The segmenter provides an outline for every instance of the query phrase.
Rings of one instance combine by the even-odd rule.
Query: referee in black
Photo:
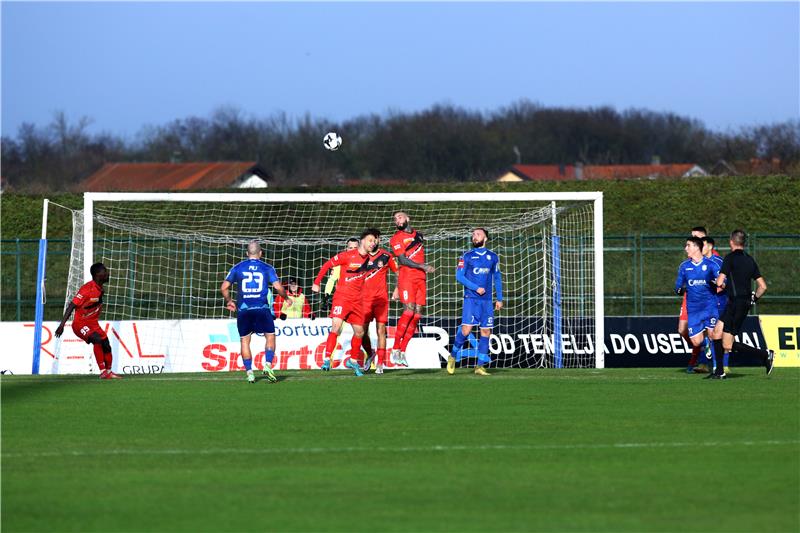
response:
[[[742,325],[751,307],[767,291],[767,285],[754,259],[744,251],[747,236],[743,230],[737,229],[731,233],[729,242],[731,251],[724,259],[717,282],[717,286],[726,288],[728,299],[727,305],[714,330],[716,371],[708,377],[715,379],[726,379],[723,364],[724,353],[747,353],[759,357],[763,362],[768,376],[772,372],[774,356],[773,350],[761,350],[739,342],[734,342],[734,338],[741,330]],[[757,286],[755,291],[751,290],[751,280],[755,280]]]

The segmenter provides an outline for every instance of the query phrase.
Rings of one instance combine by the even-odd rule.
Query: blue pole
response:
[[[44,286],[46,275],[46,267],[47,239],[41,238],[39,244],[36,293],[34,339],[33,348],[32,374],[39,374],[42,329],[44,305]]]
[[[553,292],[553,307],[554,311],[553,315],[554,325],[554,366],[557,368],[563,368],[562,357],[562,306],[560,286],[561,279],[560,268],[560,237],[554,234],[552,237],[552,254],[554,291]]]

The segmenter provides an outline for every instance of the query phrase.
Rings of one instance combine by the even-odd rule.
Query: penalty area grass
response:
[[[735,368],[731,380],[713,381],[675,369],[536,370],[494,369],[490,377],[479,377],[462,368],[452,377],[443,371],[402,370],[356,378],[347,372],[279,371],[279,382],[247,384],[243,373],[132,376],[104,382],[93,376],[2,376],[2,529],[6,531],[525,531],[798,531],[800,522],[800,369],[776,368],[768,378],[761,368]]]

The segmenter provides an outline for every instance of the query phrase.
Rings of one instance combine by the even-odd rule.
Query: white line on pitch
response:
[[[263,453],[274,454],[325,454],[371,452],[401,453],[501,451],[599,449],[637,449],[703,447],[737,447],[799,445],[800,440],[766,440],[762,441],[652,442],[638,442],[599,444],[559,444],[505,445],[501,444],[491,445],[440,445],[388,447],[384,446],[330,447],[248,448],[173,449],[126,449],[16,452],[2,453],[2,459],[58,457],[164,455],[202,455]]]

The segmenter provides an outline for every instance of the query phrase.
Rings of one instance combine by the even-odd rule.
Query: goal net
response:
[[[199,357],[181,324],[187,321],[226,320],[228,351],[239,350],[233,314],[224,308],[219,288],[229,269],[244,258],[247,243],[254,238],[263,244],[265,261],[273,265],[284,283],[289,277],[296,279],[316,313],[320,313],[319,299],[311,293],[312,282],[323,262],[345,248],[345,242],[368,228],[379,228],[384,249],[395,230],[392,214],[401,209],[409,214],[412,226],[425,237],[425,261],[437,268],[427,279],[427,300],[417,337],[439,343],[436,356],[443,362],[461,323],[463,288],[454,277],[459,256],[471,247],[471,229],[482,226],[490,233],[487,247],[498,254],[503,278],[504,308],[497,312],[490,347],[493,367],[603,367],[602,350],[595,349],[603,334],[602,265],[602,193],[291,194],[86,193],[83,211],[76,214],[67,302],[89,277],[89,265],[102,261],[112,272],[104,297],[103,320],[120,326],[109,335],[117,358],[120,353],[161,356],[166,371],[187,371],[194,368],[190,361]],[[463,364],[475,364],[476,330],[462,349]],[[402,312],[400,302],[390,303],[389,333]],[[407,352],[412,364],[415,350],[432,350],[431,345],[412,341]],[[129,321],[138,326],[131,337],[117,334]],[[281,328],[292,321],[278,321],[278,354],[281,350]],[[318,328],[331,323],[322,314],[313,324]],[[388,292],[396,286],[396,277],[390,273]],[[215,359],[205,354],[211,365]]]

